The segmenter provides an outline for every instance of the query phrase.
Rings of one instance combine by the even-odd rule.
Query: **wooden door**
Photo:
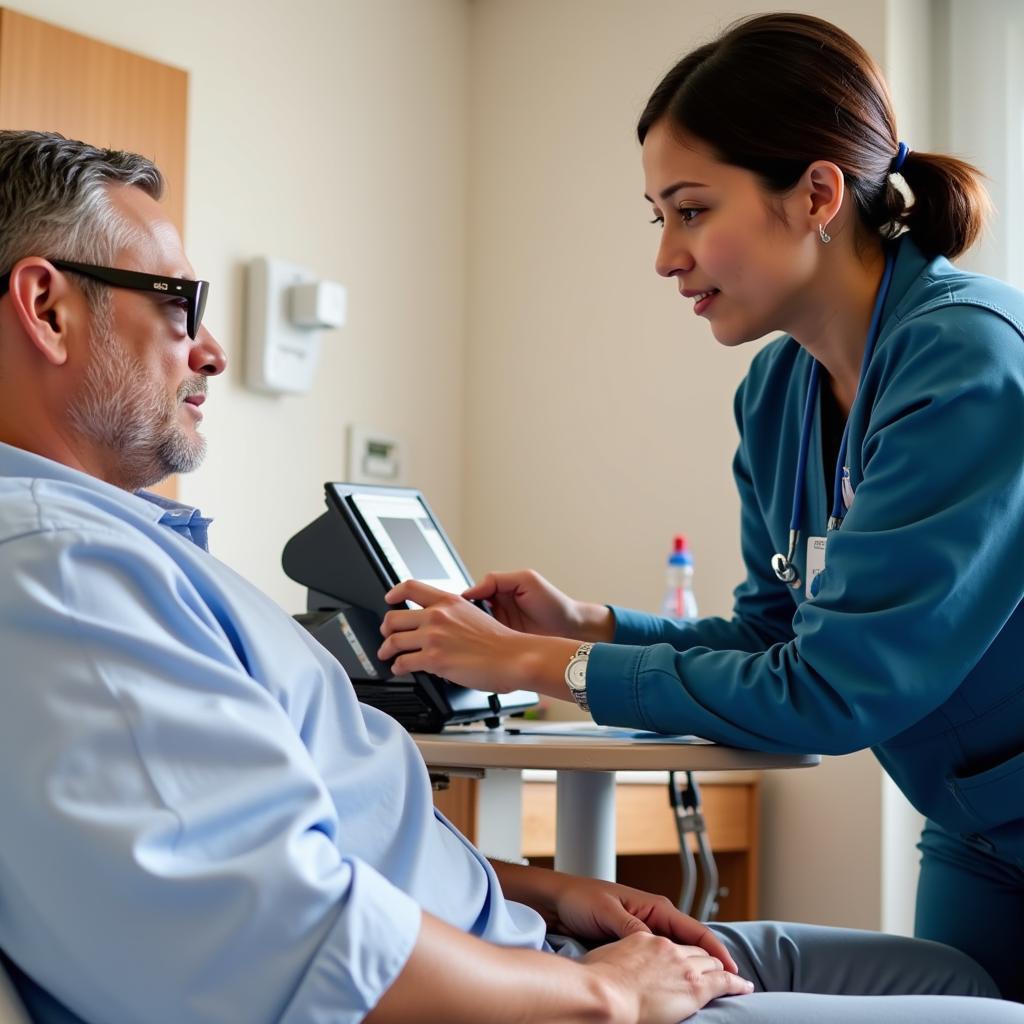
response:
[[[184,232],[188,77],[187,72],[30,17],[6,8],[0,8],[0,128],[49,130],[99,146],[130,150],[151,158],[160,168],[166,180],[164,205],[183,238]],[[170,497],[176,496],[176,481],[172,478],[155,489]]]

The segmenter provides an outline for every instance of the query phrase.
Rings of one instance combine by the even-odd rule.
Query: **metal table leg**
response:
[[[556,781],[556,826],[555,869],[569,873],[614,881],[616,873],[615,796],[615,772],[564,770],[560,769]]]

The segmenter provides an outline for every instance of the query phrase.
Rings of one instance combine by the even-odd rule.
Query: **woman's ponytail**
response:
[[[899,222],[906,225],[919,248],[928,256],[941,255],[952,260],[967,250],[978,239],[993,208],[979,171],[967,162],[951,156],[910,151],[900,172],[914,197],[914,203],[899,216]]]

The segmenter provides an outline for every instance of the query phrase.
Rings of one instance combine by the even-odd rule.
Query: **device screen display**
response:
[[[471,585],[420,499],[415,496],[354,493],[350,498],[383,558],[390,567],[397,582],[415,579],[450,593],[460,594]]]

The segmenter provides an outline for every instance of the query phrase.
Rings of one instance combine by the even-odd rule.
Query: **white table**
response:
[[[703,771],[768,770],[809,767],[821,762],[818,755],[770,754],[718,745],[693,737],[659,737],[623,729],[606,729],[587,723],[518,723],[492,730],[479,726],[459,727],[437,734],[413,734],[413,738],[430,769],[435,772],[475,770],[514,770],[517,782],[522,769],[556,769],[556,869],[576,874],[615,880],[615,771]]]

